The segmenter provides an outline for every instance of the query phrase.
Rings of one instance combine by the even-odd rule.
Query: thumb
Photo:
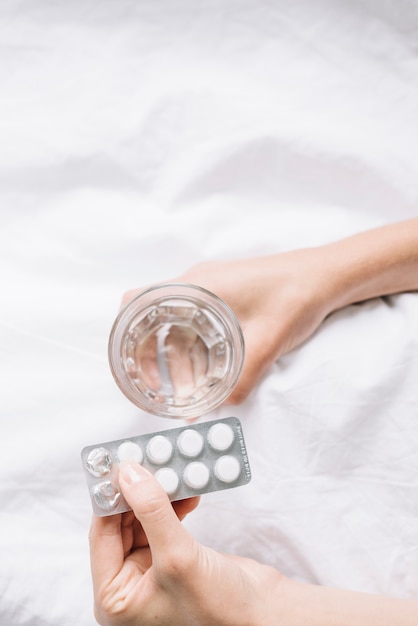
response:
[[[147,537],[154,561],[161,555],[165,555],[173,545],[179,546],[182,542],[188,541],[189,535],[179,520],[166,493],[151,473],[138,463],[121,462],[119,468],[119,482],[123,495],[140,523]]]
[[[245,338],[246,347],[243,368],[236,386],[228,398],[225,404],[241,404],[258,384],[278,356],[279,348],[266,342],[259,328],[254,323],[253,327],[247,326],[247,334]]]

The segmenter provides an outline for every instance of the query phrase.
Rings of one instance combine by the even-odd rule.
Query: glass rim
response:
[[[182,418],[186,419],[198,417],[215,409],[226,400],[235,386],[241,373],[243,365],[245,350],[244,338],[240,324],[231,307],[217,295],[205,288],[191,283],[181,282],[165,282],[152,285],[136,293],[130,301],[123,306],[113,323],[109,336],[108,347],[108,358],[111,372],[116,383],[122,392],[134,405],[147,412],[161,417]],[[124,334],[135,317],[142,310],[161,303],[166,299],[186,300],[195,304],[200,301],[208,309],[215,313],[231,343],[231,363],[228,371],[222,379],[222,384],[215,385],[212,390],[194,402],[182,405],[173,405],[156,401],[144,394],[133,383],[122,362],[121,348]]]

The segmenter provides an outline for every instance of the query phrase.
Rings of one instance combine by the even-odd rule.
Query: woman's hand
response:
[[[227,401],[228,404],[235,404],[244,400],[265,372],[278,357],[296,347],[312,334],[331,310],[329,302],[322,258],[316,249],[308,249],[251,259],[228,261],[216,261],[197,264],[182,275],[166,282],[183,282],[198,285],[209,290],[225,301],[231,308],[239,320],[243,331],[246,349],[243,370],[237,385]],[[124,294],[123,303],[127,302],[135,296],[138,290]]]
[[[303,249],[250,259],[199,263],[180,276],[167,282],[188,282],[208,289],[229,304],[239,320],[243,330],[246,348],[244,367],[238,383],[228,399],[229,404],[239,403],[250,393],[265,372],[277,358],[297,347],[315,332],[328,314],[351,303],[380,296],[418,289],[418,218],[370,230],[320,247]],[[126,293],[122,301],[127,302],[136,294],[138,290]]]
[[[123,493],[134,512],[102,518],[94,517],[90,533],[92,571],[96,618],[102,626],[369,626],[416,626],[418,622],[418,603],[410,601],[324,587],[293,581],[283,576],[276,570],[250,559],[218,553],[198,543],[182,525],[177,516],[182,517],[196,505],[197,499],[187,500],[171,505],[166,494],[152,475],[139,464],[121,464],[119,479]]]
[[[119,477],[121,489],[133,512],[102,518],[94,517],[90,533],[91,557],[96,619],[104,626],[238,626],[249,626],[278,624],[267,612],[270,598],[276,597],[282,578],[276,570],[245,558],[223,555],[201,545],[188,533],[179,520],[196,505],[197,499],[180,501],[172,506],[160,485],[147,470],[137,464],[121,463]]]

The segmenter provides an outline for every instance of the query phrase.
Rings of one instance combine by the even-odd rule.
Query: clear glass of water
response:
[[[154,285],[135,296],[120,312],[111,329],[108,353],[111,370],[117,384],[128,399],[141,409],[156,415],[175,418],[188,418],[197,417],[214,409],[226,399],[234,387],[241,372],[244,356],[244,341],[239,323],[230,307],[214,294],[198,286],[182,283],[171,283]]]

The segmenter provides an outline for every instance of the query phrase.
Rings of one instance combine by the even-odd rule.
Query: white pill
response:
[[[173,451],[173,447],[171,442],[164,436],[160,435],[156,435],[149,441],[146,450],[147,455],[150,461],[155,464],[160,465],[165,463],[171,458]]]
[[[228,449],[232,444],[234,439],[234,433],[232,428],[228,425],[224,423],[217,423],[211,427],[208,433],[208,439],[209,443],[213,449],[220,451],[224,451]]]
[[[177,444],[178,448],[183,455],[187,457],[195,457],[199,455],[203,448],[203,443],[204,443],[202,435],[194,429],[187,429],[180,434],[177,440]]]
[[[178,487],[179,483],[179,478],[176,472],[171,468],[161,468],[155,473],[155,477],[168,495],[173,495],[176,491]]]
[[[143,459],[143,452],[139,445],[131,441],[125,441],[119,445],[117,453],[118,457],[120,461],[134,462],[142,465]]]
[[[239,476],[241,472],[241,467],[239,462],[237,458],[230,455],[225,455],[220,457],[219,457],[215,464],[214,472],[217,478],[222,482],[227,483],[231,483],[235,481]]]
[[[210,475],[208,467],[203,463],[199,461],[195,461],[188,464],[184,471],[183,477],[185,482],[190,488],[195,489],[203,489],[207,484],[209,480]]]

